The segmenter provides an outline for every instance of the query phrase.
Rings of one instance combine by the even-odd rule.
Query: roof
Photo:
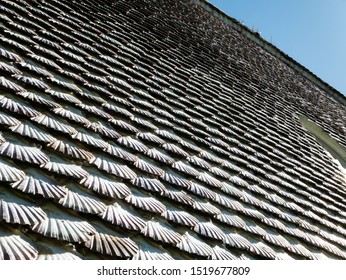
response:
[[[346,259],[346,175],[336,160],[301,123],[300,116],[304,116],[320,127],[342,147],[346,146],[346,107],[339,99],[243,34],[191,1],[66,1],[49,1],[0,0],[0,130],[0,259],[301,259]]]

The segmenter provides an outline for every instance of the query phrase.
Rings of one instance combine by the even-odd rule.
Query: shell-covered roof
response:
[[[189,0],[174,1],[154,0],[90,0],[82,1],[0,0],[0,259],[150,259],[154,260],[185,259],[346,259],[346,179],[342,168],[300,122],[299,116],[303,114],[321,127],[342,146],[346,146],[346,107],[257,44]]]

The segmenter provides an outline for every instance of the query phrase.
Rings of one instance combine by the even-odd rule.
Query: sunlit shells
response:
[[[185,188],[189,187],[192,183],[192,182],[184,178],[165,172],[161,177],[162,179],[163,180],[170,184],[172,184],[176,186]]]
[[[244,220],[240,217],[238,215],[234,215],[222,213],[219,213],[215,218],[224,223],[228,224],[228,225],[240,228],[245,228],[246,224]]]
[[[0,233],[0,260],[32,260],[37,258],[38,252],[31,244],[24,240],[21,236],[13,234],[9,235],[9,234]]]
[[[183,139],[180,138],[180,137],[174,134],[169,132],[170,131],[162,130],[156,130],[156,134],[160,135],[162,137],[172,141],[178,142]],[[168,144],[167,148],[168,150],[170,146]],[[175,146],[171,146],[172,148]]]
[[[276,260],[285,260],[286,262],[286,260],[290,261],[295,259],[290,255],[284,252],[283,253],[279,252],[280,253],[276,253]],[[315,254],[316,256],[316,253]]]
[[[214,260],[238,260],[239,258],[235,256],[230,252],[218,246],[216,246],[212,248],[213,252],[212,253],[211,259]]]
[[[74,113],[69,110],[62,108],[57,108],[53,109],[53,112],[63,117],[71,120],[81,124],[84,125],[90,125],[90,122],[84,117],[76,113]],[[78,135],[77,133],[76,135]]]
[[[40,75],[41,76],[50,77],[54,76],[51,73],[44,69],[33,65],[28,63],[23,62],[19,64],[21,65],[20,66],[26,69]],[[16,73],[19,74],[21,73]]]
[[[23,61],[21,57],[18,55],[14,53],[4,49],[0,48],[0,54],[1,56],[6,58],[12,61],[17,62],[21,62]]]
[[[122,129],[132,133],[137,133],[140,131],[137,128],[131,125],[124,121],[116,119],[112,119],[111,122],[112,124],[120,129]]]
[[[78,179],[80,179],[88,176],[88,172],[87,172],[79,166],[73,164],[69,164],[57,162],[46,162],[48,163],[42,165],[42,169],[43,168],[51,172],[70,177]]]
[[[191,164],[204,169],[210,169],[211,167],[211,165],[209,163],[202,159],[196,156],[191,156],[187,158],[188,162]]]
[[[172,164],[172,166],[173,168],[178,170],[179,171],[191,176],[196,177],[200,176],[199,175],[199,172],[190,166],[181,161],[177,161]]]
[[[193,254],[206,257],[211,255],[212,253],[212,248],[208,245],[200,240],[194,237],[187,232],[182,236],[180,243],[176,245],[178,248],[191,254]]]
[[[260,236],[261,238],[265,236],[266,234],[266,230],[261,227],[262,226],[256,225],[247,225],[244,229],[250,233],[253,234]]]
[[[119,133],[112,129],[108,128],[100,123],[97,123],[93,122],[90,127],[96,132],[102,135],[112,139],[112,140],[115,139],[115,140],[122,136]]]
[[[286,202],[285,204],[285,208],[286,207],[294,211],[301,212],[299,213],[304,213],[305,211],[304,209],[295,203],[293,202]]]
[[[116,113],[117,114],[122,115],[130,119],[134,118],[134,115],[132,113],[125,109],[111,104],[109,103],[103,103],[102,106]],[[121,103],[123,103],[120,101],[125,101],[122,99],[118,98],[117,100]]]
[[[13,82],[9,80],[4,77],[0,76],[0,87],[10,90],[14,92],[17,92],[24,91],[24,88],[23,88],[16,83]]]
[[[175,191],[173,190],[171,191],[168,190],[164,192],[163,195],[179,203],[180,203],[192,206],[195,202],[194,199],[185,192],[183,191]]]
[[[154,131],[158,129],[158,127],[156,126],[151,122],[145,120],[141,118],[134,118],[132,121],[140,126],[144,127],[145,129]]]
[[[72,135],[77,133],[77,130],[71,126],[63,123],[46,115],[42,114],[42,115],[35,117],[32,118],[32,120],[38,123],[47,127],[55,130],[61,132]]]
[[[174,163],[174,159],[171,157],[165,154],[154,148],[147,150],[146,155],[153,159],[158,161],[162,163],[168,164],[170,165]]]
[[[208,202],[205,202],[195,201],[193,205],[193,208],[200,211],[204,212],[204,214],[215,215],[220,213],[220,209],[212,204]]]
[[[241,178],[237,176],[233,176],[229,179],[233,184],[238,185],[242,187],[248,187],[249,185],[246,181]]]
[[[196,217],[184,211],[172,210],[167,210],[161,215],[163,216],[168,220],[178,224],[184,225],[190,227],[194,227],[199,221]]]
[[[230,174],[220,168],[216,167],[213,167],[209,169],[210,172],[218,176],[223,178],[224,179],[228,179],[232,176]]]
[[[166,143],[162,145],[162,149],[163,148],[169,153],[173,155],[182,157],[186,158],[190,155],[187,153],[182,149],[176,145],[168,143]]]
[[[243,194],[241,198],[240,199],[244,202],[261,208],[262,206],[262,202],[254,196],[245,192],[243,192]]]
[[[65,196],[66,194],[66,190],[63,186],[54,185],[39,179],[37,179],[31,176],[26,176],[25,178],[12,184],[12,188],[17,189],[25,193],[27,193],[35,195],[40,195],[44,197],[44,198],[48,198],[57,199]]]
[[[1,199],[0,202],[0,221],[3,220],[8,223],[11,223],[25,225],[33,225],[45,219],[46,215],[42,209],[38,207],[27,206],[18,204],[14,202],[8,202]]]
[[[15,75],[14,77],[21,82],[29,86],[33,87],[37,88],[35,89],[45,90],[49,89],[49,86],[44,82],[39,79],[38,79],[31,77],[19,75]]]
[[[69,102],[73,104],[78,104],[82,102],[78,99],[78,98],[71,94],[67,93],[65,93],[53,90],[50,89],[50,90],[45,91],[48,93],[52,96],[54,96],[64,101],[65,101]]]
[[[113,118],[112,117],[111,115],[98,108],[94,106],[87,105],[82,103],[79,103],[78,106],[79,106],[84,110],[90,112],[103,118],[108,120],[109,119]]]
[[[121,137],[117,139],[117,142],[122,145],[132,149],[138,152],[142,152],[143,153],[147,152],[148,148],[144,144],[137,140],[132,138],[133,137],[127,136],[125,137]]]
[[[69,219],[65,219],[52,217],[48,217],[48,218],[32,227],[33,231],[41,234],[47,237],[54,238],[58,240],[63,240],[71,242],[78,242],[76,243],[84,242],[90,239],[91,235],[96,231],[88,222],[82,221],[78,219],[70,217]]]
[[[104,150],[105,151],[111,155],[124,160],[134,162],[138,159],[138,157],[130,153],[119,147],[112,145],[109,144]]]
[[[187,189],[191,192],[201,197],[207,198],[213,200],[215,200],[216,194],[215,192],[205,187],[195,183],[192,183]]]
[[[63,87],[68,90],[71,91],[78,93],[82,93],[82,91],[78,86],[73,83],[66,82],[62,80],[58,79],[54,77],[50,77],[46,78],[48,79],[53,83],[58,86]],[[65,64],[69,64],[71,63],[67,63]],[[80,67],[78,66],[77,66],[78,68]],[[74,66],[76,65],[75,63]],[[64,72],[63,70],[62,72]]]
[[[276,252],[270,247],[262,242],[258,242],[253,244],[252,243],[250,250],[251,252],[256,254],[265,258],[272,259],[276,259]]]
[[[290,248],[290,244],[282,235],[276,234],[267,233],[264,237],[264,239],[268,242],[281,247],[286,248]]]
[[[1,41],[7,43],[5,44],[11,45],[11,48],[14,48],[20,51],[20,52],[24,52],[28,55],[32,53],[32,51],[24,45],[14,40],[9,39],[7,36],[2,36],[0,39]],[[21,35],[17,33],[12,32],[7,29],[3,29],[5,32],[10,34],[10,35],[15,37],[20,40],[24,38],[25,38],[24,40],[27,44],[29,40],[31,42],[33,41],[28,38],[28,37]]]
[[[0,232],[0,259],[77,259],[81,258],[166,260],[190,258],[223,260],[242,259],[301,259],[346,258],[346,194],[344,176],[338,164],[301,123],[300,114],[306,112],[307,117],[342,145],[346,145],[344,107],[328,95],[332,89],[306,82],[300,73],[292,71],[276,55],[272,56],[251,44],[249,40],[195,6],[191,9],[181,1],[164,1],[166,6],[150,5],[152,1],[51,1],[1,0],[0,11],[0,72]],[[28,243],[25,235],[34,242]]]
[[[208,160],[214,163],[218,164],[222,164],[223,162],[223,160],[217,157],[206,151],[202,151],[199,155],[201,157],[206,160]]]
[[[80,63],[84,63],[86,62],[82,57],[71,52],[66,50],[66,49],[61,51],[61,54],[69,57],[80,62]],[[57,24],[61,24],[59,22],[53,19],[50,20],[50,21]],[[68,28],[67,26],[64,28]],[[64,45],[67,46],[67,44]]]
[[[15,118],[4,113],[0,112],[0,124],[6,126],[14,126],[19,124],[21,122]]]
[[[124,209],[120,206],[120,205],[116,204],[114,205],[110,205],[106,207],[105,211],[101,214],[99,215],[103,218],[102,219],[120,227],[131,230],[139,231],[144,228],[145,224],[145,221],[141,218],[140,217],[133,214]]]
[[[281,216],[283,212],[278,208],[269,204],[270,203],[263,202],[261,206],[262,206],[262,209],[264,209],[274,214]]]
[[[11,65],[4,62],[0,62],[0,69],[2,72],[6,72],[10,74],[21,74],[21,71]]]
[[[48,156],[45,154],[40,150],[34,147],[24,146],[18,144],[14,144],[9,142],[6,142],[0,145],[0,153],[1,155],[9,157],[9,158],[21,161],[40,165],[43,164],[47,163],[49,160]]]
[[[25,177],[25,173],[23,171],[11,166],[4,162],[0,161],[0,181],[9,182],[14,182],[22,179]]]
[[[67,194],[58,201],[58,203],[67,208],[70,208],[78,212],[81,212],[91,214],[97,214],[101,213],[105,210],[106,206],[103,202],[97,200],[89,196],[83,195],[80,194],[69,190],[67,190]]]
[[[100,158],[95,158],[97,157],[94,158],[89,162],[95,165],[101,170],[103,170],[118,177],[126,179],[135,179],[137,175],[130,168],[125,165],[123,165],[117,164],[106,159]]]
[[[137,254],[137,255],[133,257],[133,260],[149,260],[153,261],[158,260],[173,260],[172,256],[165,252],[159,252],[147,250],[144,250],[140,249]]]
[[[72,137],[72,138],[80,141],[87,144],[98,148],[104,149],[107,147],[108,143],[99,138],[97,138],[91,135],[86,134],[86,133],[79,132],[70,136]]]
[[[157,118],[156,117],[155,122],[162,126],[167,127],[173,129],[175,127],[173,123],[165,119]]]
[[[10,128],[13,132],[17,133],[23,136],[26,136],[33,139],[37,139],[36,140],[48,143],[52,142],[56,140],[56,138],[47,133],[43,131],[38,129],[31,125],[22,123],[17,124],[19,125],[11,126]]]
[[[249,250],[252,244],[251,243],[251,242],[239,234],[237,233],[231,233],[227,234],[225,239],[225,243],[231,247],[237,248],[238,249],[242,249]]]
[[[133,184],[139,187],[152,192],[156,192],[161,193],[165,191],[166,189],[165,187],[159,180],[155,179],[151,179],[144,177],[137,177],[133,182]]]
[[[93,154],[85,150],[78,147],[73,146],[69,144],[59,140],[57,140],[47,145],[49,147],[56,151],[64,154],[68,156],[72,157],[76,159],[80,159],[88,161],[92,158],[93,158]]]
[[[186,141],[182,140],[178,143],[186,149],[192,151],[193,153],[197,152],[195,153],[199,153],[203,150],[197,146],[190,143]]]
[[[17,95],[21,96],[27,100],[37,104],[40,106],[43,106],[51,108],[57,108],[62,107],[57,103],[48,99],[44,98],[40,95],[36,93],[25,91],[23,92],[18,92]]]
[[[301,244],[293,243],[295,244],[291,244],[291,246],[289,250],[294,253],[305,257],[309,259],[313,259],[313,253],[306,248],[306,247]]]
[[[138,160],[133,163],[134,166],[142,171],[146,172],[152,175],[160,176],[163,175],[164,171],[160,168],[146,161],[141,159],[136,159]]]
[[[124,198],[131,194],[131,190],[124,184],[119,182],[109,180],[101,177],[89,175],[88,177],[83,178],[79,183],[90,189],[98,193],[111,198]]]
[[[127,196],[125,199],[128,203],[133,205],[144,210],[155,213],[163,213],[166,209],[165,205],[153,197],[147,197],[132,195]]]
[[[59,44],[52,41],[47,38],[45,38],[37,35],[33,37],[43,45],[45,45],[53,48],[56,50],[62,50],[62,48]],[[46,36],[52,38],[52,36],[56,37],[50,33],[47,31],[41,31],[42,35],[46,37]],[[38,61],[44,62],[44,57],[40,56],[31,56],[34,58]],[[57,54],[56,53],[56,58],[61,59],[63,58]],[[53,27],[47,22],[45,22],[45,24],[50,26]],[[35,10],[35,12],[39,12],[39,10]],[[48,65],[48,61],[46,64]],[[56,52],[51,51],[54,53]]]
[[[255,192],[264,196],[266,196],[268,193],[260,187],[256,185],[251,185],[247,188],[253,192]]]
[[[224,193],[237,197],[242,197],[243,193],[241,188],[233,186],[233,185],[228,184],[224,182],[223,183],[223,187],[221,189]]]
[[[324,248],[328,251],[337,256],[343,258],[341,259],[345,259],[346,257],[346,256],[345,252],[335,245],[328,242],[324,242],[323,247]]]
[[[150,142],[154,144],[161,145],[162,145],[166,142],[157,136],[149,132],[144,133],[142,132],[138,134],[138,138],[140,138],[142,140]]]
[[[162,226],[160,223],[152,221],[148,221],[145,227],[141,231],[143,235],[151,238],[157,241],[163,242],[164,243],[168,243],[176,245],[177,244],[181,241],[181,237],[182,238],[180,234],[170,229],[165,226]]]
[[[200,172],[198,177],[196,178],[199,180],[211,186],[216,188],[221,189],[223,186],[222,182],[208,174],[209,173],[204,172]]]
[[[200,222],[194,227],[194,231],[201,235],[214,239],[223,241],[226,237],[225,233],[218,227],[210,222]]]
[[[26,116],[30,118],[38,116],[41,114],[40,112],[20,102],[15,101],[2,95],[0,95],[0,107],[16,114],[18,114]]]
[[[245,210],[243,205],[237,200],[231,198],[227,196],[219,194],[217,194],[216,197],[215,202],[228,208],[237,211],[244,212]]]
[[[124,258],[128,259],[136,255],[138,251],[138,245],[129,238],[124,238],[113,236],[108,234],[100,233],[96,232],[84,245],[91,250],[95,252],[115,257]]]

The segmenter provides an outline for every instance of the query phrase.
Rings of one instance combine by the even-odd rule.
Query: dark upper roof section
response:
[[[224,13],[224,12],[205,0],[193,0],[191,1],[202,7],[209,12],[215,17],[221,20],[246,36],[246,37],[260,45],[261,47],[281,60],[291,67],[293,69],[322,89],[335,98],[340,102],[346,106],[346,95],[340,92],[331,86],[298,62],[289,56],[272,44],[261,37],[259,33],[252,30],[235,19]]]

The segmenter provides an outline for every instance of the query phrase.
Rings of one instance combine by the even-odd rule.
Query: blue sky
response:
[[[248,28],[253,28],[260,33],[263,38],[272,43],[291,57],[307,68],[323,80],[342,93],[346,96],[346,0],[292,0],[288,1],[280,0],[209,0],[209,2],[237,20],[243,22]]]

